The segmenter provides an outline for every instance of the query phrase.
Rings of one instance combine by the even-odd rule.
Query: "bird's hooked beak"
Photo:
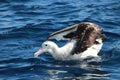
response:
[[[36,58],[41,54],[46,51],[45,50],[44,48],[40,48],[37,52],[34,53],[34,57]]]

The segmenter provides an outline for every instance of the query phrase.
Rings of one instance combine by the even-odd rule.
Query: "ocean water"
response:
[[[120,78],[120,4],[120,0],[0,0],[0,80],[119,80]],[[43,42],[47,39],[48,35],[53,32],[64,28],[81,22],[85,22],[87,21],[92,22],[97,24],[101,26],[105,32],[102,33],[106,34],[107,38],[104,43],[103,47],[99,54],[102,58],[102,62],[94,62],[82,61],[78,62],[74,61],[60,61],[54,60],[52,56],[48,54],[43,54],[38,58],[34,58],[33,54],[39,49],[42,43]],[[63,42],[65,41],[62,41],[58,42],[59,47],[60,46],[65,43]]]

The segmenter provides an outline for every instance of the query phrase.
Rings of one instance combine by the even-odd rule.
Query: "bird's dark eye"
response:
[[[48,46],[46,43],[45,46]]]

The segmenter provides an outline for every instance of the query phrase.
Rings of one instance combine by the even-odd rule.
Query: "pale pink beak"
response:
[[[46,50],[44,48],[40,48],[37,52],[34,53],[34,57],[36,58]]]

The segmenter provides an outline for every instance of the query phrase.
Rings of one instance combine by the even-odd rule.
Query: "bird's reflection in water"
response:
[[[85,79],[99,79],[108,78],[109,76],[108,72],[107,71],[103,71],[102,68],[101,63],[103,62],[99,61],[99,62],[97,61],[96,63],[96,59],[92,60],[94,59],[90,60],[92,59],[86,59],[88,60],[80,61],[53,61],[55,62],[51,65],[50,66],[49,70],[47,70],[47,73],[51,75],[51,79],[61,79],[59,80],[64,79],[76,79],[74,80],[79,79],[77,80],[82,79],[82,80]]]

